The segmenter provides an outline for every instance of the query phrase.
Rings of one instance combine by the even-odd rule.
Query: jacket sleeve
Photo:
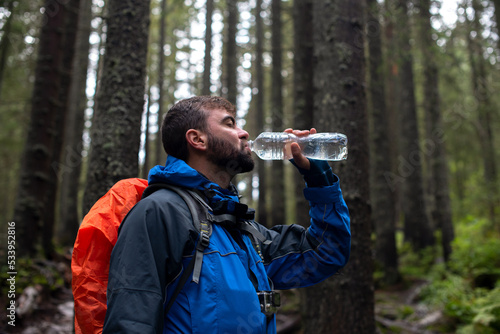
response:
[[[181,260],[189,240],[197,237],[188,208],[180,197],[165,190],[160,190],[139,202],[131,211],[122,223],[116,244],[111,255],[107,296],[107,309],[103,333],[162,333],[164,322],[164,307],[166,286],[177,276],[182,269]],[[176,228],[167,228],[173,224]],[[165,196],[171,197],[166,201]],[[182,240],[187,242],[178,242]]]
[[[286,289],[309,286],[317,283],[334,274],[347,263],[350,253],[351,236],[350,231],[350,219],[348,209],[342,195],[338,178],[334,175],[326,162],[322,167],[315,166],[316,171],[323,169],[314,176],[304,175],[304,179],[316,182],[315,186],[304,189],[304,196],[310,203],[310,225],[307,229],[299,225],[279,225],[269,229],[257,224],[259,229],[272,242],[266,245],[262,244],[264,263],[268,275],[274,283],[274,287],[278,289]],[[321,182],[331,184],[326,186],[318,186]]]

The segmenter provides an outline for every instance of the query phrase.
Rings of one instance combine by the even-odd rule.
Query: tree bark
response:
[[[313,78],[314,74],[313,55],[313,18],[312,9],[313,5],[312,0],[293,1],[294,41],[294,50],[293,67],[294,71],[293,84],[293,105],[294,113],[293,124],[296,129],[309,129],[313,127],[313,119],[314,101],[314,91]],[[295,214],[297,223],[305,226],[309,226],[309,203],[303,196],[304,182],[302,177],[299,173],[295,173]]]
[[[471,0],[471,5],[474,10],[474,17],[471,23],[471,29],[476,32],[474,39],[469,32],[467,35],[469,55],[471,67],[473,92],[477,107],[477,125],[476,129],[482,152],[483,164],[483,175],[485,184],[487,199],[488,213],[491,224],[496,230],[500,232],[500,221],[497,216],[497,212],[499,205],[499,196],[496,161],[495,156],[494,139],[492,125],[493,107],[491,101],[491,89],[488,85],[488,81],[486,69],[486,61],[483,56],[483,48],[481,44],[482,28],[480,20],[483,10],[481,2],[477,0]]]
[[[225,65],[225,82],[223,91],[223,95],[229,101],[235,105],[237,105],[237,68],[238,56],[236,40],[237,27],[239,14],[238,9],[238,0],[226,0],[227,10],[227,22],[226,20],[227,25],[226,32],[227,32],[225,44],[225,55],[224,59]]]
[[[431,182],[434,186],[432,195],[434,204],[433,207],[432,216],[437,228],[441,229],[443,257],[447,263],[449,259],[452,251],[451,244],[454,238],[454,233],[449,192],[448,168],[444,138],[444,131],[440,107],[438,76],[439,71],[436,61],[437,54],[436,46],[432,38],[433,30],[431,23],[431,16],[430,12],[431,0],[419,0],[416,4],[419,9],[420,21],[420,36],[424,76],[424,99],[423,104],[425,109],[427,137],[425,141],[429,149],[425,150],[429,161],[432,177]]]
[[[369,88],[371,104],[370,150],[370,181],[372,216],[376,236],[375,247],[375,258],[382,268],[384,276],[383,280],[385,284],[392,285],[400,280],[395,234],[396,234],[395,219],[394,193],[390,186],[385,179],[385,174],[391,172],[391,163],[388,115],[385,100],[385,87],[382,52],[381,27],[378,19],[379,13],[379,5],[377,0],[367,0],[367,18],[366,31],[368,43],[369,59]]]
[[[145,112],[145,129],[144,152],[144,161],[142,171],[142,179],[148,179],[149,172],[151,167],[151,147],[150,130],[149,132],[150,124],[150,119],[151,111],[150,113],[151,105],[151,87],[148,81],[147,99],[144,114]]]
[[[256,118],[256,127],[258,131],[262,131],[264,127],[265,114],[264,109],[264,80],[263,57],[263,44],[264,40],[263,21],[261,16],[262,6],[262,0],[256,0],[255,19],[256,38],[255,55],[255,60],[254,65],[255,69],[257,93],[254,97],[255,98]],[[269,226],[268,221],[267,205],[266,204],[267,190],[266,163],[261,159],[257,159],[257,170],[259,183],[258,188],[258,198],[257,207],[258,221],[265,226]]]
[[[138,155],[140,143],[140,124],[144,105],[146,62],[149,20],[149,0],[133,0],[125,2],[118,0],[109,0],[109,13],[106,46],[106,55],[104,60],[101,89],[97,98],[98,109],[94,113],[91,137],[91,149],[87,179],[87,185],[84,196],[84,213],[116,182],[125,178],[136,177],[138,173]]]
[[[165,76],[165,57],[164,53],[165,39],[166,19],[167,11],[166,13],[167,0],[161,0],[160,15],[159,37],[158,46],[158,86],[159,94],[157,102],[158,106],[157,117],[157,132],[155,148],[155,160],[156,164],[164,164],[164,159],[165,155],[162,140],[161,129],[163,118],[163,105],[165,102],[165,90],[164,86]]]
[[[272,38],[271,42],[272,62],[272,72],[271,107],[272,125],[273,131],[284,131],[283,116],[283,95],[282,61],[282,34],[281,11],[281,0],[272,0],[271,8],[272,14]],[[273,225],[283,224],[285,221],[284,163],[284,161],[272,161],[272,179],[271,196],[272,200],[271,204],[272,208],[271,212]]]
[[[35,74],[35,82],[32,99],[32,108],[28,135],[21,165],[21,172],[17,198],[14,213],[14,220],[17,224],[19,244],[18,251],[19,256],[36,256],[40,235],[46,258],[50,258],[54,252],[52,242],[54,224],[58,174],[58,166],[61,154],[62,142],[72,59],[73,59],[76,27],[78,20],[78,11],[70,6],[47,1],[44,6],[44,20],[40,35],[39,50]],[[72,5],[79,6],[79,1],[74,1]]]
[[[203,80],[202,95],[210,95],[211,93],[210,89],[211,83],[210,77],[211,75],[211,69],[212,59],[211,55],[212,47],[212,26],[213,4],[213,0],[206,0],[206,18],[205,45],[204,68],[203,76]]]
[[[398,0],[396,4],[397,26],[396,37],[398,46],[399,64],[398,74],[399,94],[399,127],[400,131],[399,146],[397,182],[401,182],[402,188],[402,207],[404,219],[404,238],[417,251],[434,245],[434,236],[428,217],[424,197],[422,170],[422,157],[420,145],[416,112],[416,105],[414,89],[413,60],[410,42],[410,34],[408,24],[410,19],[407,10],[408,0]]]
[[[389,146],[389,158],[391,162],[391,170],[384,175],[384,179],[390,186],[392,193],[393,191],[395,225],[397,225],[400,219],[402,210],[401,197],[402,188],[400,182],[393,182],[395,174],[397,170],[397,157],[399,149],[398,145],[399,141],[398,109],[397,102],[400,88],[397,81],[398,73],[398,62],[396,52],[393,51],[397,49],[397,43],[395,34],[396,24],[396,18],[394,14],[395,0],[385,0],[383,5],[384,21],[383,56],[385,61],[384,82],[386,88],[385,97],[388,125],[388,135],[390,139]]]
[[[82,162],[82,156],[83,142],[82,138],[84,126],[85,110],[87,106],[86,83],[88,66],[89,40],[91,25],[92,9],[92,0],[81,0],[80,4],[75,56],[73,63],[73,74],[71,80],[67,119],[65,125],[67,130],[65,133],[63,158],[61,162],[60,176],[61,180],[59,200],[59,204],[60,217],[56,232],[59,243],[64,246],[71,246],[75,239],[78,231],[80,220],[78,197]]]
[[[342,271],[343,275],[335,276],[307,290],[307,301],[304,305],[304,333],[375,333],[373,284],[372,280],[373,268],[371,253],[371,228],[369,198],[369,176],[368,131],[364,85],[365,79],[364,52],[364,9],[362,0],[346,1],[334,1],[314,0],[314,52],[316,63],[314,78],[316,92],[315,97],[314,119],[319,131],[337,131],[345,133],[349,139],[349,157],[346,162],[334,164],[341,178],[344,197],[349,208],[351,216],[352,241],[350,261]]]
[[[497,35],[499,35],[500,37],[500,0],[492,0],[493,5],[494,3],[495,21],[496,19]],[[497,39],[498,46],[497,47],[499,51],[500,49],[500,39]]]
[[[4,74],[5,70],[5,66],[7,61],[7,57],[10,47],[11,42],[10,41],[10,35],[12,28],[12,23],[14,16],[14,0],[10,0],[7,4],[7,9],[10,13],[2,28],[3,33],[2,38],[0,42],[0,92],[1,94]]]

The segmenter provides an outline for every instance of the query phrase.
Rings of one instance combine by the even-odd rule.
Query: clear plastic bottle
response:
[[[312,159],[336,161],[347,159],[348,152],[347,147],[347,137],[339,133],[317,133],[302,137],[298,137],[292,134],[281,132],[263,132],[253,141],[248,141],[249,146],[252,151],[263,160],[283,160],[292,158],[291,149],[291,143],[296,142],[300,145],[303,154],[307,157]]]

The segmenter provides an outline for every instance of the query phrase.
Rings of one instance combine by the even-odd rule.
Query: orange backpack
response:
[[[73,275],[72,286],[75,305],[75,333],[102,333],[106,311],[106,291],[107,287],[111,252],[117,240],[119,226],[127,214],[140,199],[148,184],[146,179],[130,178],[118,182],[102,197],[96,202],[84,219],[79,229],[73,251],[71,267]]]
[[[75,315],[75,334],[102,334],[107,307],[106,293],[109,273],[111,252],[117,241],[119,226],[127,214],[142,197],[144,193],[150,194],[159,189],[169,189],[179,195],[185,202],[191,214],[194,226],[201,234],[195,250],[195,254],[180,278],[176,289],[170,298],[169,302],[165,309],[165,315],[172,306],[175,299],[192,273],[193,282],[199,282],[204,249],[208,246],[212,230],[212,222],[229,219],[224,215],[213,217],[208,214],[208,206],[201,197],[192,190],[165,184],[155,184],[148,187],[147,180],[136,178],[120,180],[102,197],[95,203],[83,220],[78,232],[73,251],[71,267],[73,277],[72,281]]]

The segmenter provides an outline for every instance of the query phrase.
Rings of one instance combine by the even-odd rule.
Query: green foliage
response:
[[[420,251],[416,252],[409,243],[404,243],[402,240],[403,236],[402,233],[398,233],[396,236],[398,247],[400,266],[401,273],[404,277],[425,278],[432,267],[434,263],[435,255],[435,250],[432,246]]]
[[[19,296],[27,286],[41,286],[43,291],[55,291],[65,286],[65,280],[61,270],[56,263],[48,261],[36,260],[25,258],[18,258],[16,262],[16,268],[17,272],[15,282],[16,294]],[[2,296],[6,296],[10,288],[9,282],[6,280],[10,277],[7,265],[2,265],[0,275],[0,291]]]
[[[444,313],[449,317],[457,319],[457,321],[467,323],[471,321],[473,317],[473,314],[470,303],[477,298],[476,292],[464,278],[458,275],[448,274],[445,280],[440,280],[434,281],[423,289],[420,296],[427,303],[433,306],[444,308]]]
[[[404,305],[398,309],[398,318],[405,319],[406,319],[415,313],[415,312],[414,308],[408,305]]]
[[[488,236],[489,232],[487,229],[490,223],[485,219],[480,220],[468,217],[466,222],[457,226],[457,233],[458,237],[454,240],[452,258],[450,262],[450,269],[469,279],[477,282],[477,278],[487,275],[500,277],[500,239]]]
[[[469,217],[456,226],[457,236],[453,244],[453,253],[447,269],[444,265],[435,266],[429,273],[427,277],[432,283],[423,289],[420,296],[425,302],[435,307],[443,309],[446,316],[450,317],[456,324],[458,328],[457,333],[467,334],[472,333],[488,334],[493,333],[500,333],[500,240],[488,230],[489,222],[485,219],[476,219]]]

